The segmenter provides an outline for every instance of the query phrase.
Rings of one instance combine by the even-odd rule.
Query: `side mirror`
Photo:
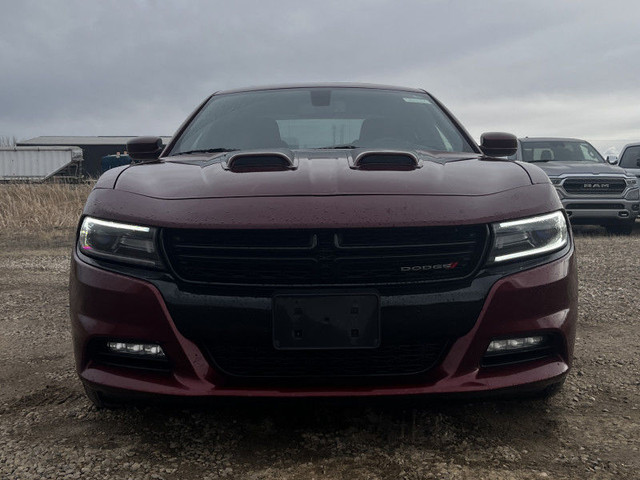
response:
[[[152,161],[158,159],[163,149],[162,139],[159,137],[153,137],[148,136],[144,137],[137,137],[127,142],[127,150],[130,156],[133,160]]]
[[[480,147],[483,153],[488,156],[503,157],[514,155],[517,151],[517,138],[511,134],[499,132],[489,132],[481,135],[481,143]]]
[[[612,155],[606,157],[606,161],[610,164],[613,165],[617,165],[619,161],[619,160],[618,156]]]

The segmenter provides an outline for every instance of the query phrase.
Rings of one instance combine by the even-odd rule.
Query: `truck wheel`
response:
[[[618,235],[631,235],[634,228],[635,220],[629,221],[623,223],[612,225],[605,225],[606,230],[609,234]]]

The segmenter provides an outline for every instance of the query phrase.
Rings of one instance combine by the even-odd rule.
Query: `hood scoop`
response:
[[[268,152],[264,151],[246,152],[236,153],[230,156],[223,164],[223,168],[233,172],[254,172],[277,171],[294,170],[296,166],[293,159],[293,155],[279,151]]]
[[[352,164],[352,168],[363,170],[414,170],[422,166],[420,161],[414,153],[402,151],[366,151],[358,154]]]

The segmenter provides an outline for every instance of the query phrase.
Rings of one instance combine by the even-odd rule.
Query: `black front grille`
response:
[[[426,372],[435,365],[446,347],[446,341],[415,345],[392,345],[371,349],[315,350],[277,350],[270,346],[205,345],[205,347],[215,365],[225,374],[233,377],[254,378],[333,378],[363,376],[385,376],[414,375]]]
[[[626,183],[624,179],[603,178],[590,178],[574,178],[565,180],[563,184],[562,184],[565,191],[571,194],[615,194],[623,192],[626,187]]]
[[[613,210],[621,210],[625,208],[623,204],[617,203],[572,203],[564,207],[568,210],[590,209]]]
[[[306,230],[201,230],[171,229],[164,232],[164,246],[168,260],[176,274],[184,281],[203,283],[235,285],[380,285],[456,280],[470,276],[478,266],[486,246],[488,231],[485,225],[472,226],[378,229]]]

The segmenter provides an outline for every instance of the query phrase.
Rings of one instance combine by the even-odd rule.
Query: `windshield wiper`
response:
[[[528,163],[545,163],[550,161],[552,160],[532,160],[528,161]]]
[[[236,151],[239,149],[227,148],[212,148],[210,149],[202,149],[179,152],[169,155],[170,156],[187,155],[191,154],[204,153],[220,153]]]
[[[339,145],[324,147],[318,147],[318,149],[353,149],[360,148],[359,146],[351,144],[346,144],[344,145]]]

